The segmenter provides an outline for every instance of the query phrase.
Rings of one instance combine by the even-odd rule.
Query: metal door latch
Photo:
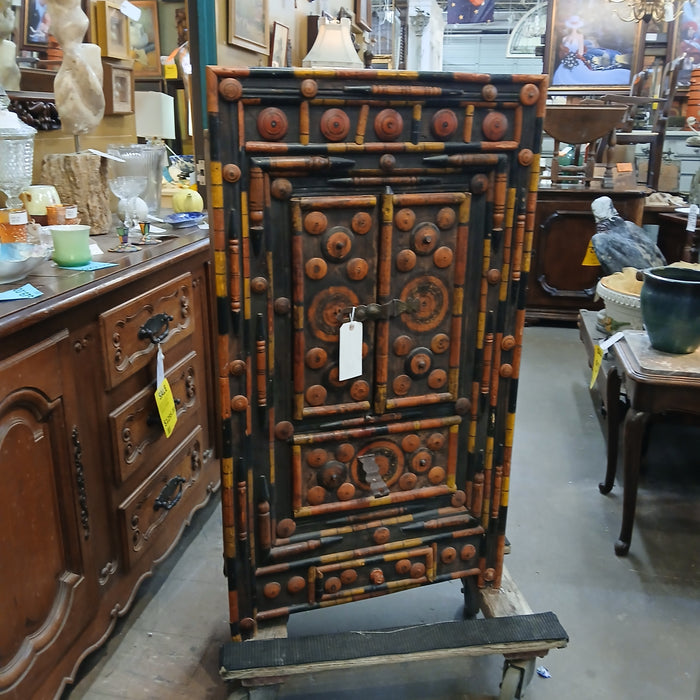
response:
[[[389,488],[383,480],[379,470],[379,465],[376,463],[374,454],[367,454],[358,457],[365,475],[365,481],[369,486],[373,496],[382,496],[390,494]]]
[[[414,313],[419,310],[419,300],[410,298],[405,301],[400,299],[393,299],[383,304],[373,303],[352,307],[346,307],[340,310],[337,315],[338,321],[342,323],[354,311],[354,319],[361,322],[365,320],[384,320],[395,317],[404,313]]]

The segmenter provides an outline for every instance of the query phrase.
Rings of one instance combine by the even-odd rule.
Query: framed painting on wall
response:
[[[642,57],[642,22],[625,22],[616,12],[616,8],[606,0],[589,0],[585,3],[575,0],[554,0],[548,4],[547,31],[544,61],[545,70],[550,76],[550,92],[559,93],[609,91],[626,91],[629,87],[632,75],[640,69]]]
[[[680,14],[673,24],[672,38],[669,44],[667,57],[669,61],[679,57],[686,56],[678,75],[677,89],[689,88],[692,69],[700,68],[700,3],[693,2],[686,0],[682,5]]]
[[[121,59],[129,58],[130,47],[129,34],[129,19],[120,11],[120,3],[115,0],[99,0],[96,4],[96,17],[97,21],[96,34],[97,42],[101,49],[102,56]]]
[[[272,39],[272,43],[270,55],[270,67],[287,67],[287,53],[289,33],[289,28],[281,23],[275,21],[273,25]]]
[[[355,22],[359,27],[365,31],[371,31],[372,27],[372,0],[355,0],[355,5],[354,9],[355,13]]]
[[[24,0],[23,5],[23,12],[21,16],[22,33],[21,48],[29,50],[46,49],[50,46],[50,15],[48,8],[47,0]]]
[[[130,44],[130,56],[134,62],[134,78],[147,78],[160,77],[162,73],[157,4],[156,0],[133,0],[132,4],[141,10],[141,15],[138,21],[130,20],[129,30]]]
[[[269,51],[269,34],[268,5],[267,0],[228,0],[228,43],[236,46],[267,55]]]
[[[107,61],[103,61],[103,70],[104,74],[103,85],[103,90],[105,98],[105,115],[131,114],[134,110],[134,84],[132,68],[113,64]]]

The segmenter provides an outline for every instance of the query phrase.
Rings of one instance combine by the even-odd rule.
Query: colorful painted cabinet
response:
[[[252,635],[261,621],[454,578],[464,579],[466,611],[476,612],[478,586],[497,585],[501,577],[526,284],[532,239],[546,83],[544,76],[502,76],[382,71],[208,68],[207,85],[211,151],[210,194],[216,262],[222,440],[224,541],[233,639]],[[345,352],[358,370],[346,377]],[[360,332],[362,341],[355,347],[344,335]]]

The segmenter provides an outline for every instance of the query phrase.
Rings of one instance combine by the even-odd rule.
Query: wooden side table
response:
[[[612,489],[616,473],[619,420],[618,403],[611,395],[624,386],[629,404],[623,427],[623,464],[624,474],[623,513],[620,534],[615,544],[615,553],[620,556],[627,555],[630,546],[635,512],[644,434],[651,416],[666,413],[683,413],[700,415],[700,349],[690,355],[677,355],[658,351],[652,348],[645,331],[624,331],[624,338],[611,347],[608,354],[610,363],[604,371],[604,393],[606,397],[608,440],[606,480],[598,486],[602,494],[606,494]],[[582,310],[580,314],[580,325],[583,341],[590,353],[596,341],[590,336],[591,320],[595,329],[595,314]]]

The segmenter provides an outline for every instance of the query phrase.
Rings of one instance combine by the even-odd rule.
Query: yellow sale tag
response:
[[[593,246],[592,241],[589,241],[585,256],[581,264],[583,266],[596,266],[601,265],[595,253]]]
[[[589,390],[593,388],[597,378],[601,365],[604,354],[604,350],[598,345],[594,346],[594,355],[592,367],[592,375],[589,387]]]
[[[155,398],[164,431],[166,437],[170,437],[177,421],[176,409],[171,389],[167,379],[164,379],[155,392]]]
[[[178,71],[176,63],[167,63],[163,65],[164,71],[164,79],[178,79]]]

